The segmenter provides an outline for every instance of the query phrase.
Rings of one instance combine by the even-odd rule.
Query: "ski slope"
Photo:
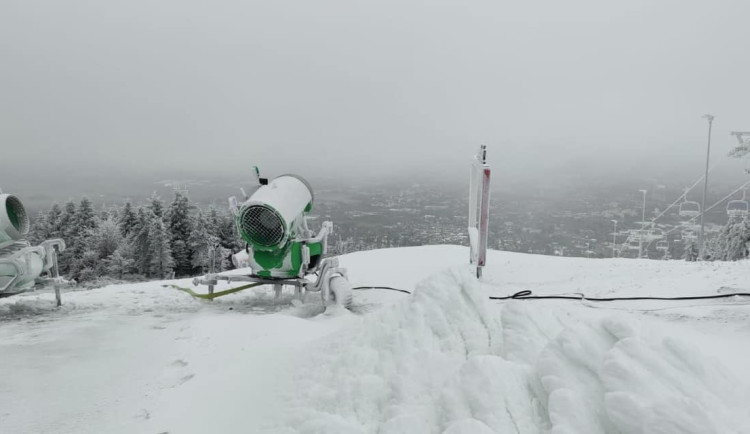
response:
[[[548,257],[491,251],[481,285],[467,267],[468,248],[453,246],[427,246],[361,252],[340,257],[354,285],[385,285],[414,291],[413,295],[374,289],[354,292],[355,312],[332,310],[325,312],[315,293],[304,304],[292,303],[290,292],[277,302],[269,289],[250,290],[207,303],[156,282],[120,285],[64,293],[64,307],[55,310],[52,293],[40,292],[0,300],[0,430],[5,433],[408,433],[750,433],[750,300],[648,301],[605,303],[550,300],[489,301],[486,297],[530,290],[537,294],[584,293],[589,296],[636,295],[676,296],[750,290],[750,262],[722,263]],[[189,285],[189,279],[168,282]]]

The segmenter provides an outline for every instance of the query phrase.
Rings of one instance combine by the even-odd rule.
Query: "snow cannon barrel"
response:
[[[26,249],[23,254],[19,254],[10,259],[0,262],[0,289],[10,289],[11,292],[28,289],[34,286],[36,280],[43,272],[47,271],[51,267],[46,262],[46,256],[44,248],[37,246]],[[7,288],[8,282],[12,282],[11,288]]]
[[[303,178],[296,175],[289,174],[279,176],[266,185],[262,186],[252,194],[250,198],[241,205],[237,217],[238,228],[243,239],[257,251],[277,252],[284,249],[297,232],[299,225],[304,224],[304,216],[311,210],[314,196],[310,184]]]
[[[16,196],[9,194],[0,194],[0,243],[13,240],[13,241],[22,239],[28,232],[30,227],[30,221],[22,202]]]

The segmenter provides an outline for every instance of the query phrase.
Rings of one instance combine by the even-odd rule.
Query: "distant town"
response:
[[[513,192],[505,189],[492,192],[488,246],[493,249],[536,254],[587,257],[637,257],[641,247],[643,256],[655,259],[678,259],[684,255],[685,245],[696,230],[696,222],[679,214],[681,200],[667,212],[662,212],[683,193],[682,187],[663,185],[653,181],[646,184],[646,207],[642,205],[642,193],[633,185],[594,185],[578,186],[570,184],[540,188],[536,191]],[[463,185],[437,185],[429,183],[395,183],[376,186],[328,186],[318,192],[313,215],[320,219],[330,219],[336,225],[330,248],[338,254],[371,249],[432,244],[451,244],[468,245],[467,228],[467,187]],[[709,237],[718,232],[727,221],[725,206],[718,206],[706,215],[706,232]],[[641,246],[633,242],[632,232],[645,229],[661,237],[645,238]],[[720,198],[720,192],[711,192],[708,203]],[[651,220],[661,215],[652,225]],[[644,213],[646,222],[641,222]]]

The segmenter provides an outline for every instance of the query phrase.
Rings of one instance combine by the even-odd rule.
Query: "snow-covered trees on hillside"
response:
[[[85,198],[77,205],[71,199],[63,207],[54,203],[49,210],[38,213],[28,238],[36,242],[52,238],[63,238],[68,248],[59,258],[61,272],[68,277],[83,281],[109,276],[118,279],[143,278],[162,278],[173,274],[179,278],[207,272],[211,263],[216,264],[216,271],[231,268],[230,254],[243,246],[238,236],[231,216],[212,207],[205,213],[192,204],[187,197],[176,191],[173,201],[166,207],[158,195],[153,194],[144,205],[140,206],[129,201],[118,207],[101,209],[98,213],[94,211],[91,201]]]
[[[132,246],[134,265],[137,273],[143,275],[148,275],[150,264],[149,233],[150,225],[148,220],[156,218],[154,214],[141,207],[137,212],[137,219],[130,235],[129,240]]]
[[[193,220],[194,224],[188,240],[188,248],[192,251],[191,266],[200,273],[208,272],[211,261],[211,246],[218,244],[218,238],[213,234],[207,218],[201,210],[199,210]]]
[[[113,253],[113,254],[104,260],[104,264],[106,268],[106,274],[121,280],[127,274],[132,274],[134,263],[132,248],[131,244],[127,242],[123,242]]]
[[[120,232],[123,237],[129,237],[131,234],[138,221],[138,217],[134,211],[132,205],[130,201],[127,201],[119,213],[118,218],[118,225]]]
[[[148,238],[149,266],[147,275],[154,276],[158,278],[166,278],[172,271],[174,266],[174,262],[169,242],[169,234],[163,221],[159,218],[151,218],[149,222]]]
[[[750,221],[734,219],[730,221],[710,243],[709,249],[712,253],[712,259],[716,260],[733,261],[748,258],[750,255]]]
[[[57,237],[64,239],[68,248],[59,255],[58,262],[61,274],[69,274],[70,269],[70,265],[74,256],[71,248],[73,240],[75,229],[74,221],[76,213],[76,208],[75,203],[70,199],[64,206],[60,215],[56,229],[54,232]],[[31,229],[35,231],[36,227]]]
[[[149,203],[148,207],[151,212],[155,215],[160,218],[164,218],[164,206],[163,202],[159,196],[154,192],[149,200]]]
[[[176,191],[175,197],[168,210],[166,217],[169,235],[169,245],[174,263],[174,271],[177,276],[184,276],[191,275],[194,270],[192,262],[192,256],[193,252],[190,250],[189,243],[193,222],[191,221],[189,199]]]

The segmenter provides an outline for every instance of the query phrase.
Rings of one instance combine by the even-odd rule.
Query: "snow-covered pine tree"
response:
[[[105,260],[115,252],[119,247],[123,240],[118,225],[114,218],[109,218],[100,222],[97,227],[90,229],[87,235],[88,241],[87,249],[96,252],[99,260]]]
[[[50,209],[47,214],[47,222],[49,229],[49,238],[62,238],[62,235],[60,225],[60,221],[62,217],[63,212],[61,207],[55,202]]]
[[[707,242],[707,248],[712,254],[712,260],[727,260],[725,259],[727,252],[727,246],[729,227],[732,223],[730,222],[720,230],[718,234]]]
[[[740,221],[730,221],[726,227],[726,233],[724,242],[722,244],[723,249],[722,254],[722,260],[733,261],[744,258],[744,246],[745,242],[744,238],[744,222]]]
[[[172,271],[174,264],[171,252],[169,240],[169,233],[162,219],[152,213],[150,214],[149,231],[150,273],[158,278],[166,278]]]
[[[77,257],[81,257],[87,245],[87,239],[91,230],[97,226],[97,219],[90,200],[85,197],[80,202],[73,222],[74,230],[74,237],[71,241],[72,248],[74,253]]]
[[[151,259],[150,252],[150,223],[149,216],[154,214],[140,206],[137,211],[137,221],[130,234],[130,239],[135,267],[139,273],[145,276],[149,276]]]
[[[221,271],[234,269],[234,265],[231,260],[232,254],[239,250],[230,249],[220,246],[215,249],[213,253],[215,257],[215,261],[216,271]]]
[[[67,275],[70,274],[71,266],[74,256],[72,249],[76,232],[75,225],[75,220],[77,211],[75,203],[70,199],[64,206],[60,215],[58,222],[58,236],[63,239],[67,247],[65,251],[58,256],[58,263],[61,274]]]
[[[91,268],[87,265],[83,264],[84,256],[87,250],[90,231],[97,226],[97,219],[91,202],[88,198],[84,197],[80,202],[72,223],[73,228],[70,240],[66,240],[72,255],[71,264],[71,274],[77,280],[81,278],[79,272],[85,267]]]
[[[75,233],[75,226],[74,224],[77,212],[75,203],[70,199],[64,206],[59,222],[61,235],[67,238]],[[68,240],[65,241],[69,244],[71,243]]]
[[[188,198],[176,191],[174,199],[170,206],[166,217],[170,239],[170,246],[174,263],[175,272],[177,276],[187,276],[193,274],[192,255],[192,250],[190,247],[191,224],[190,213],[190,206]]]
[[[118,214],[118,224],[120,232],[123,237],[129,237],[133,230],[137,224],[138,218],[136,214],[133,209],[131,202],[127,201]]]
[[[209,250],[210,238],[217,238],[211,233],[209,221],[201,210],[199,210],[192,220],[192,227],[188,241],[188,245],[192,253],[191,264],[195,271],[202,274],[208,272],[209,260]]]
[[[748,248],[747,243],[750,242],[750,221],[744,220],[730,220],[727,224],[721,231],[717,239],[716,249],[718,253],[718,259],[728,261],[733,261],[748,258]]]
[[[165,215],[163,202],[158,194],[154,191],[149,199],[149,203],[148,207],[151,212],[159,218],[164,219]]]
[[[123,242],[105,262],[106,266],[107,274],[122,280],[124,275],[131,273],[133,270],[134,262],[131,245],[127,242]]]
[[[82,233],[88,230],[95,228],[97,224],[96,217],[91,201],[85,197],[80,201],[75,218],[76,230]]]
[[[210,205],[206,217],[210,232],[218,235],[221,225],[221,218],[217,209],[212,205]]]
[[[78,282],[89,281],[93,280],[100,276],[103,269],[102,264],[99,260],[97,253],[92,250],[86,250],[81,256],[80,258],[76,258],[76,270],[73,276]]]
[[[102,204],[102,206],[99,211],[97,216],[98,220],[106,220],[112,217],[113,217],[113,213],[113,209],[107,207],[106,204]],[[116,214],[115,210],[114,214]]]
[[[33,244],[38,244],[48,238],[49,234],[51,230],[47,218],[47,214],[41,211],[40,210],[32,225],[26,238]]]
[[[232,269],[231,254],[238,251],[244,247],[244,243],[239,236],[232,216],[228,213],[221,213],[215,207],[210,207],[208,214],[208,220],[210,229],[213,234],[218,237],[221,248],[215,250],[220,257],[216,262],[217,266],[221,263],[221,270]]]

